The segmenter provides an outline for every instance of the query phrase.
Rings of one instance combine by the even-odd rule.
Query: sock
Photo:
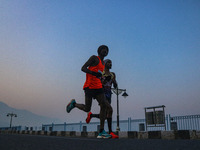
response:
[[[112,131],[112,118],[107,118],[107,120],[109,132],[110,134]]]

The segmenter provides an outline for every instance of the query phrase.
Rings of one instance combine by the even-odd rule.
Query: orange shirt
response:
[[[94,89],[98,89],[102,88],[102,84],[101,79],[96,77],[96,76],[86,73],[86,79],[85,83],[83,87],[83,89],[85,88]],[[94,72],[98,72],[99,69],[102,73],[104,70],[105,65],[103,65],[101,59],[100,60],[99,56],[97,56],[99,60],[99,64],[95,66],[91,66],[88,68],[89,70]]]

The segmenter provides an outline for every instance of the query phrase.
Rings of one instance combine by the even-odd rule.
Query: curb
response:
[[[120,139],[126,138],[135,139],[161,139],[168,140],[185,139],[189,139],[193,140],[200,139],[200,131],[192,130],[175,130],[173,131],[146,131],[141,132],[133,131],[120,131],[118,134]],[[95,138],[98,136],[98,132],[84,132],[66,131],[51,131],[53,132],[45,131],[28,131],[22,130],[24,131],[18,131],[2,130],[1,132],[0,130],[0,134],[19,134],[38,135],[55,136],[72,137],[76,137],[91,138]]]

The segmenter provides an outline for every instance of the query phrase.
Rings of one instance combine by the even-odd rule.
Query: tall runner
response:
[[[110,59],[106,59],[105,61],[104,59],[105,67],[102,77],[102,82],[104,91],[106,98],[106,99],[109,103],[110,105],[111,103],[111,94],[112,96],[111,88],[113,84],[114,88],[117,88],[116,76],[114,72],[110,72],[110,70],[112,67],[112,61]],[[118,136],[113,133],[112,128],[112,114],[110,117],[109,110],[111,108],[107,108],[106,111],[107,114],[106,117],[108,125],[109,133],[112,137],[113,138],[119,138]],[[96,118],[100,118],[100,114],[93,114],[90,112],[89,112],[87,117],[86,119],[86,123],[89,123],[91,119],[91,118],[95,117]]]
[[[106,117],[106,108],[108,108],[110,107],[112,111],[112,109],[110,105],[106,100],[101,80],[103,70],[104,71],[105,66],[103,61],[104,59],[108,54],[109,50],[107,46],[106,45],[102,45],[98,48],[97,53],[98,51],[98,56],[96,56],[94,55],[89,58],[87,62],[83,65],[81,70],[86,73],[86,79],[85,83],[83,87],[85,94],[85,104],[78,104],[73,98],[70,102],[66,107],[66,111],[69,113],[75,107],[81,110],[86,112],[90,112],[92,103],[92,99],[96,99],[98,102],[100,106],[100,115],[99,113],[100,121],[100,130],[98,135],[97,138],[111,138],[111,135],[105,132],[104,128],[104,124]]]

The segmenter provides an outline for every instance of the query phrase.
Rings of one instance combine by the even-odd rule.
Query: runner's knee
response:
[[[113,111],[112,107],[111,106],[107,108],[107,117],[110,118],[112,117]]]
[[[91,108],[91,107],[86,106],[85,108],[85,112],[90,112]]]

